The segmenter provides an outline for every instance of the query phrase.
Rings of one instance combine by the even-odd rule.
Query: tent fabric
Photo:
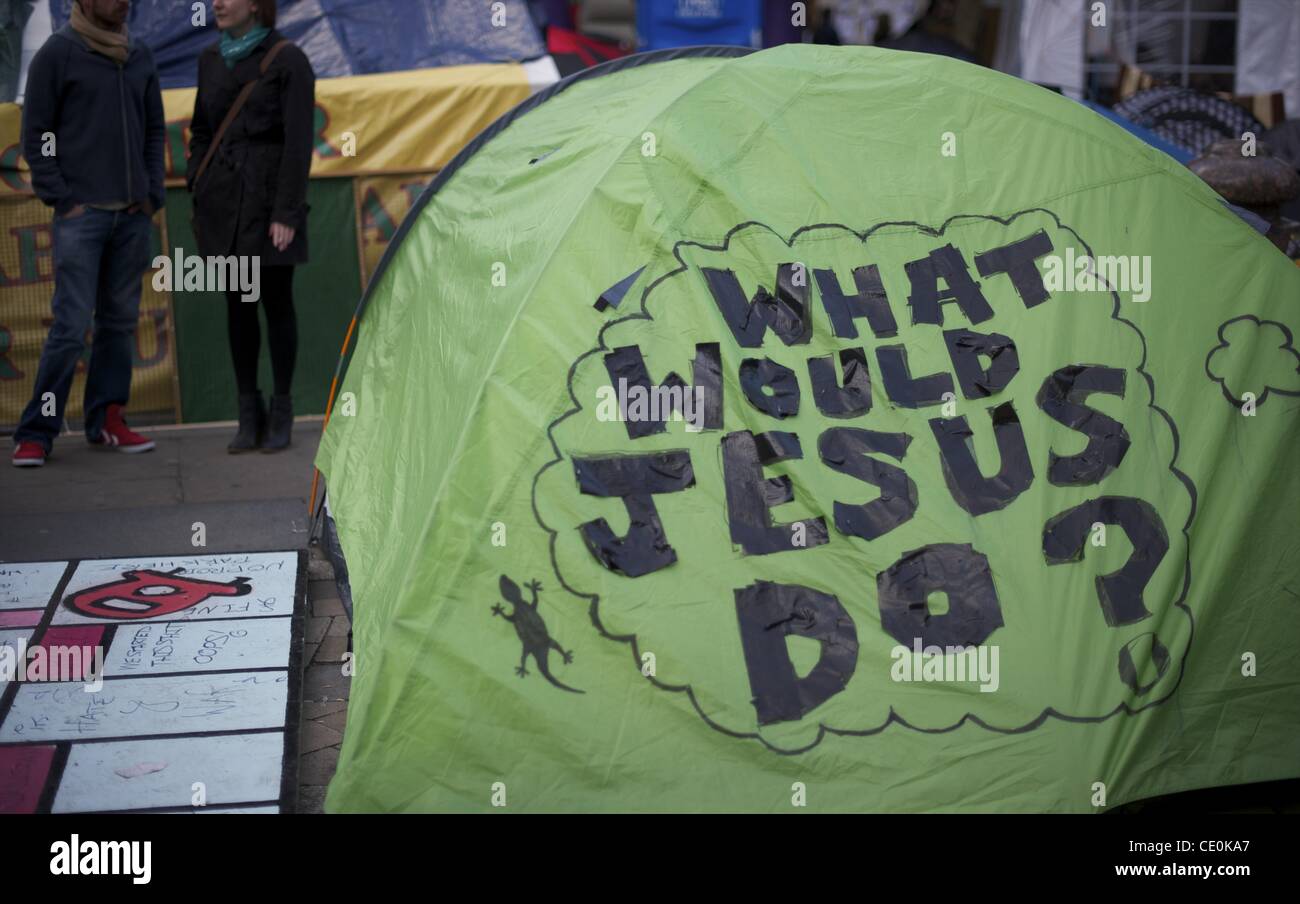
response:
[[[523,0],[502,0],[500,25],[493,22],[494,10],[479,0],[284,0],[279,5],[278,29],[307,53],[318,78],[334,77],[478,63],[516,62],[544,56],[546,48]],[[163,88],[193,87],[197,79],[195,61],[200,51],[218,38],[209,9],[203,27],[196,27],[191,15],[178,15],[176,0],[133,0],[128,24],[135,38],[148,44],[153,50]],[[68,21],[72,0],[48,0],[55,30]]]
[[[485,145],[522,116],[579,82],[619,72],[626,68],[641,66],[651,62],[663,62],[681,59],[728,58],[748,55],[750,49],[728,46],[704,46],[687,48],[675,48],[621,57],[573,74],[528,98],[501,116],[462,147],[452,160],[443,168],[420,195],[410,213],[403,221],[375,271],[374,277],[367,285],[357,309],[356,316],[359,322],[376,291],[396,249],[404,240],[410,227],[418,220],[417,216],[448,180]]]
[[[428,188],[393,241],[363,303],[354,352],[318,455],[353,587],[355,659],[347,735],[325,807],[330,811],[788,810],[797,796],[816,811],[1094,811],[1152,795],[1300,775],[1300,677],[1291,571],[1300,488],[1278,464],[1295,448],[1300,272],[1176,161],[1055,93],[954,60],[867,48],[791,45],[746,55],[646,54],[590,68],[522,104],[464,149]],[[691,424],[628,398],[628,388],[675,389]]]

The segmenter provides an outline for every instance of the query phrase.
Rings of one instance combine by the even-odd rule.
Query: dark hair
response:
[[[276,24],[277,12],[277,7],[276,0],[256,0],[258,7],[258,11],[257,15],[261,25],[270,28],[274,28]]]

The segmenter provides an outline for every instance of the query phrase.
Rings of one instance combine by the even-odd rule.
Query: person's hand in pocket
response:
[[[285,224],[273,222],[270,227],[269,235],[275,248],[282,252],[288,248],[293,241],[295,234],[295,229]]]
[[[66,220],[78,217],[84,214],[86,210],[85,204],[77,204],[64,213],[61,218]]]

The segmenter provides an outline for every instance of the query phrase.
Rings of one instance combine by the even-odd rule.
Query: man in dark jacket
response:
[[[148,266],[152,214],[164,204],[164,114],[154,59],[147,48],[130,40],[125,25],[130,0],[75,0],[70,23],[53,34],[34,57],[29,69],[23,115],[23,149],[36,195],[55,210],[52,227],[55,284],[52,307],[54,321],[43,350],[33,394],[15,434],[14,466],[42,466],[60,429],[77,365],[84,351],[86,333],[94,327],[84,401],[85,431],[89,442],[127,452],[150,451],[155,444],[127,428],[121,413],[128,400],[132,373],[133,338],[138,317],[142,275]]]

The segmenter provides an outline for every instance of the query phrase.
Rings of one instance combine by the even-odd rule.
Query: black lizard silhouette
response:
[[[520,665],[514,671],[522,678],[528,674],[525,666],[528,655],[532,655],[539,672],[554,686],[573,693],[585,693],[580,690],[567,686],[554,677],[549,670],[548,658],[551,648],[559,652],[566,664],[572,662],[572,653],[564,650],[550,635],[538,610],[538,593],[541,589],[541,583],[535,580],[526,585],[532,593],[531,605],[524,600],[518,586],[504,574],[500,579],[500,592],[504,599],[512,604],[513,612],[508,616],[500,603],[492,606],[492,614],[503,617],[507,621],[513,623],[522,645]]]

